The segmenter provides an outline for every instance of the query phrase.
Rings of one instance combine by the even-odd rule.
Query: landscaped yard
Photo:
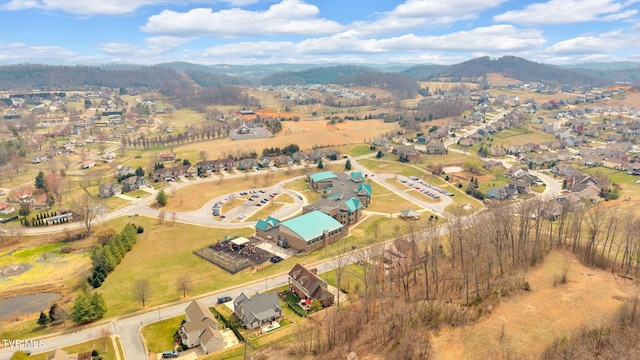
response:
[[[174,350],[173,334],[180,328],[182,320],[184,320],[186,316],[182,315],[172,318],[163,320],[143,327],[142,334],[149,351],[157,353],[168,350]]]
[[[107,337],[103,337],[98,339],[86,342],[73,346],[61,348],[71,354],[90,353],[94,350],[97,350],[100,356],[104,359],[116,359],[115,352],[111,338]],[[46,360],[49,353],[41,353],[43,354],[32,355],[28,357],[29,359],[42,360]]]

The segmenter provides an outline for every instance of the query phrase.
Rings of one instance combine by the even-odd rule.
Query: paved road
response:
[[[228,295],[235,299],[242,291],[249,295],[259,292],[280,287],[288,283],[287,272],[267,277],[263,279],[254,281],[193,298],[183,301],[145,310],[128,316],[114,318],[70,331],[43,338],[45,342],[44,347],[37,349],[33,349],[33,353],[48,353],[58,347],[68,347],[79,343],[97,339],[109,333],[120,336],[127,360],[139,360],[148,358],[147,350],[143,342],[140,332],[142,326],[152,324],[161,320],[183,315],[185,307],[194,299],[198,299],[210,307],[216,304],[218,296]],[[317,268],[319,273],[325,273],[336,268],[336,261],[331,259],[313,264],[307,264],[307,266]],[[17,350],[14,348],[0,348],[0,359],[8,359]],[[356,261],[355,251],[346,258],[346,263],[352,263]]]
[[[159,320],[174,317],[182,314],[189,301],[185,301],[143,311],[129,316],[112,319],[87,326],[73,331],[55,335],[45,338],[45,347],[34,352],[48,352],[57,347],[64,347],[99,338],[106,333],[112,333],[120,336],[125,352],[126,358],[135,360],[147,358],[147,353],[140,334],[141,326],[151,324]],[[287,277],[286,272],[275,276],[225,289],[199,297],[204,303],[211,306],[217,301],[217,297],[224,294],[235,297],[243,291],[250,294],[267,289],[279,287],[287,283]],[[178,221],[192,222],[203,225],[222,227],[238,227],[253,226],[253,223],[238,223],[214,221],[210,213],[212,204],[220,198],[211,200],[200,209],[190,212],[178,214]],[[406,192],[384,181],[394,175],[377,174],[367,177],[402,197],[427,210],[437,209],[444,215],[444,208],[452,201],[447,197],[443,197],[441,203],[428,203],[412,197]],[[154,199],[155,194],[151,194],[103,217],[98,221],[106,221],[113,218],[135,214],[157,217],[159,210],[150,208],[147,204]],[[558,182],[544,174],[535,173],[547,183],[547,187],[541,196],[545,199],[550,199],[560,192],[560,186]],[[81,224],[69,224],[65,226],[26,229],[30,234],[48,233],[67,229],[83,227]],[[320,274],[334,269],[336,264],[332,259],[310,265],[318,269]],[[215,178],[206,178],[172,185],[167,191],[202,182],[219,180]],[[371,175],[370,171],[357,163],[358,159],[375,154],[370,154],[362,157],[353,158],[352,164],[355,170]],[[0,359],[8,359],[15,349],[5,348],[0,350]],[[288,192],[283,186],[282,182],[265,189],[266,193],[272,192],[276,189]],[[299,202],[295,192],[290,192],[296,201],[295,208],[305,204]],[[225,181],[246,175],[240,174],[225,176]],[[356,254],[361,250],[357,250],[350,255],[349,262],[355,262]],[[446,233],[446,227],[440,230]],[[242,208],[238,211],[248,211]]]

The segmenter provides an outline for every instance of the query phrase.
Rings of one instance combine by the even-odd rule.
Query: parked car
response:
[[[171,351],[166,351],[162,352],[162,358],[177,358],[179,355],[178,351],[174,350],[169,350]]]
[[[222,296],[219,296],[217,300],[217,303],[220,304],[228,302],[232,300],[232,298],[230,296],[226,295]]]
[[[283,260],[283,258],[279,256],[274,256],[270,258],[270,262],[274,263],[274,264],[278,263]]]

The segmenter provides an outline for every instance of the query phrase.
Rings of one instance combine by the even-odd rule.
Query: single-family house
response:
[[[176,157],[176,153],[174,152],[164,152],[159,154],[159,158],[161,162],[174,161],[175,161]]]
[[[153,177],[154,181],[163,181],[172,180],[173,178],[173,173],[172,169],[168,168],[159,168],[154,171]]]
[[[88,169],[93,167],[96,166],[96,162],[93,160],[84,160],[81,165],[80,169]]]
[[[100,185],[98,189],[98,193],[99,197],[108,198],[122,193],[122,190],[120,186],[116,183],[111,182],[107,182],[101,185]]]
[[[46,360],[78,360],[79,358],[79,354],[70,354],[66,351],[62,349],[58,348],[57,348],[47,355]]]
[[[228,344],[225,343],[225,338],[219,329],[218,322],[205,304],[198,300],[194,300],[185,308],[186,322],[182,324],[179,330],[179,334],[183,345],[189,348],[200,346],[203,352],[207,354],[224,349]]]
[[[276,294],[274,293],[256,294],[251,298],[250,298],[242,292],[234,301],[234,313],[246,327],[248,329],[254,329],[260,326],[264,323],[275,321],[282,316],[282,307]]]
[[[123,192],[127,192],[150,186],[148,182],[145,178],[137,176],[133,176],[125,179],[121,182]]]
[[[298,263],[293,267],[289,273],[289,289],[298,295],[301,299],[311,301],[316,300],[325,307],[333,305],[335,298],[334,294],[329,291],[327,283],[318,276],[314,270],[310,270]]]
[[[628,167],[627,162],[621,159],[617,158],[608,158],[604,160],[603,159],[602,166],[604,167],[619,170],[627,169]]]
[[[437,155],[446,154],[447,150],[443,142],[434,140],[432,140],[427,143],[426,148],[426,153],[432,155]]]
[[[458,145],[463,146],[465,146],[469,147],[474,145],[475,143],[475,141],[473,139],[469,138],[463,138],[458,141]]]
[[[239,170],[247,170],[255,168],[259,165],[258,164],[256,160],[251,158],[245,158],[247,159],[242,159],[237,162],[236,168]]]
[[[9,214],[15,211],[15,208],[5,203],[0,203],[0,214],[5,215]]]
[[[640,163],[638,162],[633,162],[628,165],[627,172],[628,174],[637,176],[640,175]]]

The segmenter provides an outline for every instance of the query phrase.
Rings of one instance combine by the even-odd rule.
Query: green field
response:
[[[158,353],[168,350],[174,350],[173,337],[174,333],[180,328],[182,320],[186,317],[183,315],[176,317],[163,320],[143,327],[142,331],[142,335],[145,341],[148,351]]]
[[[362,165],[375,173],[391,174],[395,174],[405,176],[414,176],[421,177],[427,172],[415,166],[382,158],[384,159],[362,159],[357,161]]]
[[[69,355],[74,354],[87,353],[87,352],[91,353],[93,350],[97,350],[99,354],[103,359],[107,360],[116,359],[115,350],[113,346],[113,343],[110,337],[103,337],[98,339],[86,342],[76,345],[68,347],[62,348],[63,350],[67,351]],[[42,354],[32,355],[27,358],[29,359],[42,360],[46,360],[50,353],[44,353]]]

